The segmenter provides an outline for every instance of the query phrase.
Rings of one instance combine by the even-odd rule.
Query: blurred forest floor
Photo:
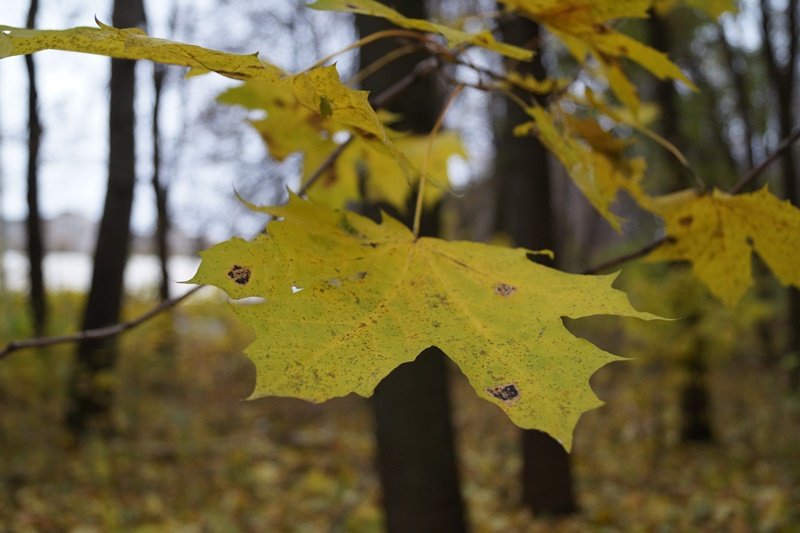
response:
[[[220,299],[195,300],[122,336],[115,418],[119,436],[109,441],[91,440],[79,450],[70,447],[61,427],[72,346],[14,353],[0,367],[0,531],[273,532],[381,531],[380,494],[375,468],[371,413],[367,400],[352,396],[317,405],[296,400],[275,398],[244,402],[255,378],[253,368],[241,352],[253,337]],[[684,376],[672,365],[646,360],[611,364],[596,374],[591,383],[607,405],[584,415],[577,429],[573,457],[581,514],[567,519],[534,518],[518,506],[519,432],[496,407],[477,398],[454,366],[452,395],[464,491],[471,523],[475,532],[543,531],[800,531],[800,405],[786,390],[783,369],[752,356],[742,355],[712,362],[709,378],[716,443],[704,445],[679,444],[679,389]],[[62,294],[51,298],[52,333],[71,331],[81,310],[81,296]],[[0,341],[27,336],[26,304],[19,295],[6,298]],[[125,315],[133,318],[153,304],[143,300],[130,303]]]

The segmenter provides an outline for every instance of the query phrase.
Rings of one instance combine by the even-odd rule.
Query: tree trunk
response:
[[[157,219],[156,231],[155,235],[161,273],[161,277],[159,289],[159,294],[162,301],[170,298],[168,263],[169,256],[168,237],[170,223],[167,200],[167,187],[162,183],[161,172],[161,165],[159,115],[163,82],[166,70],[163,65],[154,64],[153,78],[154,94],[154,101],[152,117],[152,185],[156,201]]]
[[[660,111],[660,134],[668,141],[682,151],[682,143],[680,138],[679,115],[675,99],[676,95],[673,81],[669,79],[657,81],[656,88],[656,98]],[[649,21],[651,46],[664,53],[669,53],[670,45],[669,28],[666,20],[659,17],[655,11],[651,9]],[[685,186],[681,179],[685,170],[680,162],[670,154],[666,154],[666,164],[669,170],[663,186],[666,191],[674,191]]]
[[[768,0],[761,0],[761,12],[763,36],[762,49],[764,53],[771,84],[776,101],[777,120],[780,138],[785,139],[791,135],[794,127],[792,112],[795,94],[795,78],[800,36],[798,29],[800,14],[798,10],[798,0],[788,0],[783,17],[788,23],[784,42],[788,43],[784,63],[779,63],[778,56],[772,36],[775,32],[774,16]],[[787,349],[788,353],[800,354],[800,290],[790,286],[788,290],[787,307],[787,318],[789,335]],[[781,178],[785,196],[794,206],[800,206],[800,197],[796,163],[793,148],[788,148],[781,159]],[[790,373],[789,379],[792,390],[800,390],[800,365],[795,365]]]
[[[38,95],[36,81],[36,72],[34,58],[30,54],[25,56],[29,88],[28,97],[28,150],[27,173],[27,200],[28,210],[26,222],[30,289],[29,300],[33,321],[34,335],[39,336],[44,335],[46,324],[46,299],[43,275],[43,257],[44,253],[39,206],[38,179],[39,158],[42,130],[38,112]],[[27,28],[34,28],[39,5],[38,0],[31,0],[26,23]]]
[[[513,127],[529,120],[527,114],[512,102],[507,102],[507,111],[495,136],[497,149],[495,175],[498,182],[498,211],[500,228],[511,236],[515,245],[533,249],[556,249],[551,210],[549,165],[547,151],[537,139],[529,137],[515,137],[511,131]],[[536,515],[565,515],[575,512],[577,508],[573,487],[569,455],[557,441],[545,433],[534,430],[523,430],[521,439],[523,460],[522,483],[522,501]],[[518,45],[535,45],[540,36],[539,25],[525,19],[518,18],[503,26],[503,40]],[[516,65],[517,70],[543,79],[546,75],[539,52],[532,62]]]
[[[379,471],[383,492],[386,530],[390,533],[462,532],[466,530],[454,445],[447,384],[447,364],[443,353],[435,348],[428,348],[415,361],[400,366],[378,385],[372,401],[376,424],[376,434]],[[417,81],[391,102],[390,109],[403,115],[405,119],[394,127],[426,133],[432,128],[441,104],[432,79],[425,78]],[[410,73],[421,57],[416,54],[399,59],[366,80],[362,86],[374,93],[387,88]],[[362,48],[360,62],[362,69],[393,48],[394,42],[380,41]],[[357,17],[357,27],[362,36],[387,28],[386,23],[374,18]],[[401,11],[408,16],[425,18],[424,0],[402,2]],[[431,234],[431,230],[423,219],[423,233]]]
[[[83,329],[102,327],[119,322],[124,287],[123,278],[130,240],[130,219],[135,181],[134,112],[135,61],[111,59],[109,126],[109,161],[108,184],[104,208],[95,250],[92,280],[82,325]],[[91,430],[99,430],[108,435],[113,427],[110,419],[113,391],[109,375],[114,368],[117,356],[116,342],[113,338],[105,341],[89,340],[80,343],[70,385],[70,403],[67,415],[67,423],[73,435],[79,439]],[[114,26],[126,28],[144,24],[144,8],[142,0],[114,0],[113,20]]]

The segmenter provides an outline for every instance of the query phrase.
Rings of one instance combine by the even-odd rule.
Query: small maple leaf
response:
[[[259,208],[282,220],[270,222],[267,233],[250,242],[239,239],[221,243],[202,253],[202,263],[192,282],[217,285],[235,299],[256,296],[264,298],[264,303],[235,306],[237,313],[256,330],[256,340],[245,351],[257,367],[257,379],[252,398],[268,395],[291,396],[318,402],[353,392],[369,397],[379,381],[400,364],[414,360],[420,352],[433,345],[443,350],[462,370],[479,396],[499,406],[519,426],[547,431],[569,449],[575,424],[582,413],[601,404],[587,383],[591,374],[617,357],[570,333],[561,318],[609,314],[651,319],[655,316],[634,310],[624,293],[610,287],[615,277],[572,275],[530,262],[527,250],[495,247],[484,244],[415,237],[403,224],[385,215],[381,225],[359,215],[336,211],[292,196],[287,206]],[[248,283],[243,284],[230,274],[240,265],[248,265]]]
[[[800,210],[786,201],[782,201],[769,192],[766,187],[756,192],[734,196],[717,190],[710,194],[699,196],[693,193],[680,192],[656,201],[651,209],[664,218],[668,241],[648,256],[648,261],[690,261],[695,274],[713,293],[729,307],[734,307],[752,284],[751,257],[754,251],[759,255],[783,284],[800,287]]]

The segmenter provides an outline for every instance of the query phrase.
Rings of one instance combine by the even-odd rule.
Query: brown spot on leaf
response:
[[[250,280],[251,272],[249,268],[244,266],[237,265],[233,265],[231,269],[227,274],[235,283],[242,285],[246,285]]]
[[[519,396],[519,392],[514,384],[510,384],[506,385],[502,385],[494,387],[487,388],[486,391],[493,396],[498,399],[508,402],[513,400]]]
[[[679,224],[683,226],[688,226],[692,224],[693,220],[693,216],[689,215],[682,217],[678,219]]]
[[[507,297],[515,293],[517,289],[513,286],[502,282],[495,285],[495,294],[503,297]]]

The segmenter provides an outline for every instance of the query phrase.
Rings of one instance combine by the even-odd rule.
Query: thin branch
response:
[[[623,264],[629,261],[643,257],[669,241],[668,237],[662,237],[641,248],[629,253],[617,257],[588,269],[583,272],[583,274],[597,274]]]
[[[304,196],[307,192],[322,176],[331,166],[333,166],[339,157],[343,152],[354,140],[356,136],[350,135],[346,140],[337,146],[315,170],[308,179],[300,188],[297,193],[300,196]]]
[[[464,85],[457,85],[452,91],[445,102],[428,137],[426,154],[421,169],[414,215],[413,226],[413,233],[416,240],[419,236],[422,214],[424,203],[424,197],[425,187],[427,180],[427,174],[432,152],[433,144],[438,133],[443,123],[444,117],[457,97],[463,89]]]
[[[204,287],[206,285],[197,285],[181,296],[164,301],[138,317],[130,321],[118,323],[110,326],[94,329],[80,331],[73,334],[56,336],[32,338],[8,343],[0,352],[0,361],[15,351],[32,348],[38,348],[67,343],[75,343],[91,339],[103,339],[115,336],[141,325],[161,313],[177,305]]]
[[[788,137],[783,140],[772,154],[771,154],[757,166],[752,169],[737,182],[728,192],[731,194],[736,194],[740,192],[748,186],[766,170],[771,163],[778,159],[786,152],[790,149],[792,145],[800,139],[800,129],[797,129]]]

